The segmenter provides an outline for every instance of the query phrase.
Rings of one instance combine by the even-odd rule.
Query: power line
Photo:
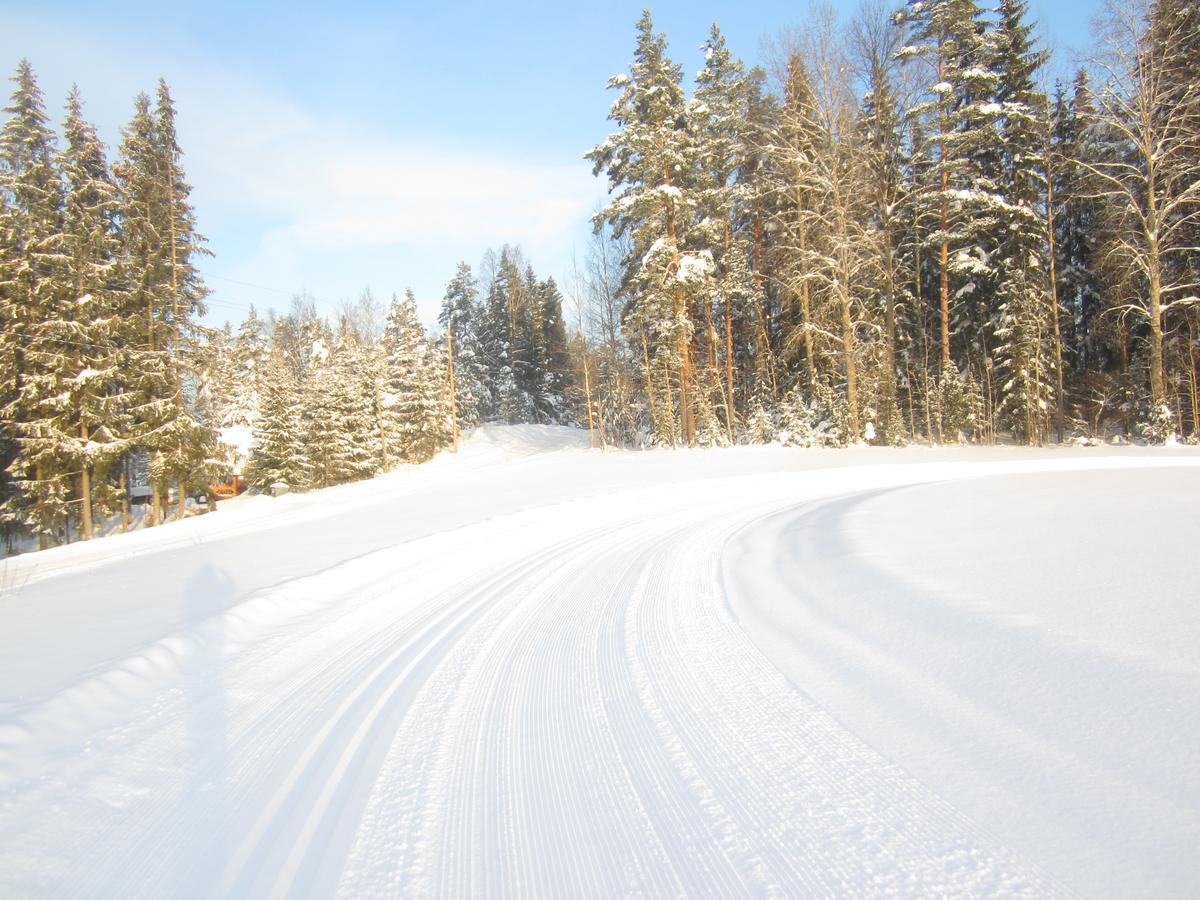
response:
[[[294,296],[298,293],[293,290],[287,290],[280,288],[272,287],[217,275],[208,275],[206,277],[267,291],[283,294],[289,296]]]

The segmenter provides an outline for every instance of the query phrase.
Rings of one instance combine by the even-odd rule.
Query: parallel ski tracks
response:
[[[733,620],[721,589],[722,547],[746,523],[794,505],[768,480],[744,480],[702,505],[679,505],[677,495],[581,501],[544,511],[560,532],[530,531],[530,547],[466,575],[440,570],[454,555],[398,556],[404,565],[318,606],[262,642],[217,655],[187,679],[224,678],[228,690],[199,700],[199,686],[179,685],[148,702],[141,725],[96,737],[97,745],[130,742],[130,778],[136,782],[138,763],[181,769],[177,785],[108,812],[81,834],[74,872],[58,883],[63,895],[402,896],[821,896],[855,894],[1053,894],[1059,889],[1045,875],[993,843],[982,829],[851,734],[789,682],[763,657]],[[179,720],[190,715],[223,731],[198,763],[180,748]],[[476,527],[481,541],[504,536],[511,526],[502,520]],[[396,602],[413,583],[429,593],[407,603]],[[197,834],[197,813],[212,832]]]

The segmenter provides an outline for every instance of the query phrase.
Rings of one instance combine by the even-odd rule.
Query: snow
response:
[[[697,253],[686,253],[681,255],[676,275],[676,280],[681,283],[703,283],[712,272],[714,268],[714,264],[710,250],[705,250]]]
[[[1200,875],[1200,776],[1193,758],[1200,732],[1200,622],[1190,568],[1200,456],[1191,448],[997,448],[812,451],[771,447],[600,454],[579,431],[526,425],[478,429],[456,453],[367,482],[277,499],[246,495],[184,522],[7,560],[0,578],[0,896],[262,896],[993,895],[1186,896]]]
[[[226,447],[234,465],[235,472],[240,474],[249,460],[251,454],[257,443],[251,427],[244,425],[233,425],[218,429],[217,434],[219,442]]]

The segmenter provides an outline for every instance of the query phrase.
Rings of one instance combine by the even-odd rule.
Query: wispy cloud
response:
[[[542,273],[559,275],[568,258],[572,241],[602,190],[581,159],[525,158],[460,134],[405,135],[397,121],[371,121],[314,110],[285,87],[267,83],[260,74],[195,54],[163,55],[116,34],[80,35],[70,22],[26,13],[18,23],[20,36],[0,41],[0,50],[14,58],[28,53],[41,74],[50,102],[72,79],[80,82],[90,111],[114,145],[136,89],[151,89],[160,72],[168,77],[179,108],[180,135],[200,224],[217,256],[207,264],[219,315],[232,317],[247,300],[280,306],[280,291],[310,288],[329,301],[354,294],[367,283],[384,292],[412,285],[425,300],[426,315],[459,258],[478,259],[485,248],[505,242],[521,243]],[[104,46],[103,62],[92,62],[78,50],[90,43]],[[258,294],[246,284],[233,288],[224,278],[274,287],[272,294]]]

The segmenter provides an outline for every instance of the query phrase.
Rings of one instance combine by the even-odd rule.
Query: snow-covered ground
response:
[[[256,896],[996,895],[1187,896],[1200,880],[1200,597],[1192,555],[1200,537],[1200,455],[1189,449],[808,451],[774,448],[599,454],[576,431],[530,427],[483,428],[455,454],[363,484],[278,499],[245,496],[186,522],[6,560],[0,573],[0,897]]]

